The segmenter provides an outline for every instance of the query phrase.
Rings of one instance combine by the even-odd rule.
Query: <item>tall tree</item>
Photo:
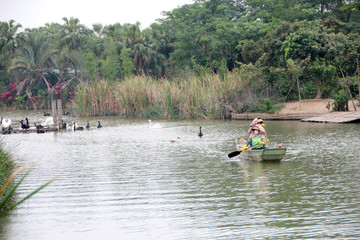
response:
[[[68,46],[70,50],[78,50],[86,48],[89,38],[93,32],[84,25],[80,24],[80,20],[77,18],[70,17],[70,19],[69,19],[65,17],[63,19],[65,23],[61,32],[61,36],[60,42],[62,47],[64,46]]]
[[[120,62],[118,53],[117,53],[115,45],[113,41],[109,40],[106,47],[105,52],[106,58],[105,56],[105,59],[98,60],[101,65],[101,72],[104,77],[112,81],[116,79],[116,77],[119,77],[120,71]]]
[[[242,24],[241,19],[246,13],[241,1],[213,0],[208,1],[197,1],[191,5],[185,5],[182,7],[166,13],[167,18],[162,22],[165,30],[174,40],[170,45],[175,49],[170,55],[173,62],[180,66],[191,66],[192,63],[205,66],[214,72],[215,69],[212,63],[219,62],[224,58],[229,59],[226,61],[232,65],[227,68],[231,69],[235,67],[240,55],[237,46],[243,38]]]
[[[103,34],[104,28],[102,24],[95,24],[91,25],[93,26],[93,31],[96,33],[97,37],[102,38],[103,36]]]
[[[0,22],[0,55],[3,59],[4,60],[8,58],[10,58],[11,59],[14,55],[19,46],[20,45],[19,40],[16,36],[18,31],[22,26],[21,24],[15,24],[15,20],[11,20],[8,22]]]
[[[301,61],[297,60],[289,59],[287,61],[287,68],[289,73],[295,81],[297,85],[299,101],[299,109],[301,109],[301,99],[300,82],[300,78],[303,74],[304,70],[304,66],[305,66],[308,59],[300,60]],[[289,90],[290,93],[291,89],[291,87]]]
[[[28,32],[28,36],[26,44],[23,48],[20,55],[14,58],[10,67],[9,66],[9,71],[17,71],[21,77],[20,81],[17,86],[18,92],[22,92],[23,89],[25,89],[28,96],[32,97],[31,88],[34,84],[45,83],[49,91],[51,90],[51,85],[46,78],[47,74],[51,74],[51,59],[57,51],[53,46],[46,41],[46,36],[44,32],[35,29],[30,32]]]
[[[134,75],[135,71],[136,70],[132,59],[130,56],[130,49],[129,49],[125,47],[121,50],[120,58],[121,64],[121,73],[123,78],[130,77],[133,75]]]

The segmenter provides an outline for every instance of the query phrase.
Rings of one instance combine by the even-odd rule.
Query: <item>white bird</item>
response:
[[[176,137],[178,138],[174,140],[170,140],[171,143],[179,143],[180,139],[180,137]]]
[[[0,123],[0,132],[4,134],[10,134],[11,132],[11,120],[9,119],[3,119],[1,116]]]
[[[149,120],[149,128],[155,129],[156,128],[161,128],[165,125],[157,123],[156,124],[152,124],[151,120],[149,118],[148,122]]]
[[[47,117],[45,120],[45,121],[42,119],[40,119],[42,127],[43,126],[53,126],[54,124],[53,117]]]
[[[2,120],[1,124],[3,128],[7,128],[11,126],[11,122],[12,123],[10,119],[2,119]]]

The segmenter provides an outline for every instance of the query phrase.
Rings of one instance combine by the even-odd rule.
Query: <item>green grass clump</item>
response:
[[[3,143],[3,139],[0,139],[0,186],[4,186],[7,180],[10,176],[15,167],[14,163],[11,159],[10,154],[4,150]],[[7,200],[7,201],[0,210],[0,214],[10,208],[11,203],[15,202],[13,197]],[[8,190],[4,190],[4,194],[0,194],[0,202],[2,202],[3,198],[3,196],[9,192]]]
[[[7,213],[40,191],[54,181],[57,177],[54,178],[37,188],[32,192],[24,197],[20,200],[16,200],[16,190],[24,180],[28,176],[32,169],[34,163],[30,163],[18,168],[14,172],[15,165],[10,156],[7,152],[3,150],[2,140],[0,140],[0,215],[3,215]],[[26,169],[28,170],[22,175],[18,181],[15,181],[15,176],[19,174]]]

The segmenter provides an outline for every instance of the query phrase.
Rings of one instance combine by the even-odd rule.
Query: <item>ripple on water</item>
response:
[[[360,231],[360,211],[358,203],[360,199],[360,187],[353,183],[359,182],[357,150],[338,140],[347,138],[350,128],[352,141],[359,142],[359,136],[353,132],[359,125],[346,125],[308,124],[292,121],[268,121],[266,128],[271,141],[281,143],[288,148],[288,154],[282,162],[274,164],[255,163],[236,159],[228,159],[227,154],[235,150],[234,138],[246,134],[249,122],[239,121],[189,121],[163,122],[166,126],[161,129],[149,129],[147,120],[123,120],[109,118],[101,120],[104,128],[87,131],[39,134],[16,134],[6,137],[6,146],[17,145],[13,157],[20,164],[40,159],[29,176],[19,188],[19,197],[31,192],[38,186],[55,176],[61,177],[0,222],[0,239],[55,239],[58,234],[60,239],[97,239],[101,238],[114,239],[121,235],[125,239],[235,239],[342,238],[357,238]],[[201,139],[197,135],[200,124],[203,128],[204,135]],[[179,144],[171,144],[170,140],[180,136]],[[76,122],[86,122],[85,118]]]

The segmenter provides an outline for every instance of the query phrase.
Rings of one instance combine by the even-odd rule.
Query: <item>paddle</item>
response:
[[[240,151],[235,151],[228,154],[229,159],[230,158],[234,157],[238,155],[242,152],[242,150]],[[253,147],[257,145],[260,145],[258,144],[254,145]]]
[[[235,151],[228,154],[229,159],[230,158],[234,157],[240,154],[242,151]]]

